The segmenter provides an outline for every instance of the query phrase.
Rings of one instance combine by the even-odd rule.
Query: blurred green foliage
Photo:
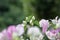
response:
[[[32,15],[36,16],[37,20],[38,19],[44,18],[47,19],[53,18],[57,16],[60,16],[60,0],[0,0],[0,30],[3,28],[8,27],[6,26],[17,24],[22,23],[22,22],[25,18],[27,16]]]

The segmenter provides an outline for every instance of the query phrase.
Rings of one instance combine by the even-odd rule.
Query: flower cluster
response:
[[[59,20],[57,16],[55,19],[45,20],[47,19],[42,19],[39,21],[36,20],[34,16],[31,17],[30,15],[29,17],[25,17],[27,18],[20,24],[16,25],[12,25],[8,26],[8,28],[1,31],[0,34],[0,40],[60,40],[60,18]]]

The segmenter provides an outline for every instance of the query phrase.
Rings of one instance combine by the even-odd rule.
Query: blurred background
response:
[[[60,0],[0,0],[0,30],[1,30],[9,26],[10,25],[15,25],[21,23],[22,23],[22,22],[25,18],[27,16],[33,15],[37,18],[35,19],[39,19],[38,20],[43,18],[47,19],[56,18],[54,17],[59,16],[60,18]]]

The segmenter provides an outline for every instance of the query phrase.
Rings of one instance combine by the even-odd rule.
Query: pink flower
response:
[[[44,34],[47,30],[49,26],[49,24],[48,20],[43,19],[39,22],[40,26],[41,28],[42,26],[42,31]]]
[[[56,30],[52,29],[52,30],[46,32],[47,37],[52,40],[55,40],[56,38],[57,33],[58,35],[58,30]]]
[[[46,32],[47,37],[51,40],[54,40],[56,35],[49,31]]]
[[[15,25],[12,25],[8,27],[7,31],[7,35],[9,40],[12,40],[12,36],[13,32],[16,32],[16,28]]]

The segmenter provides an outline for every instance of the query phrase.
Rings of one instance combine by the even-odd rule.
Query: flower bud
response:
[[[28,19],[28,17],[26,17],[26,22]]]
[[[32,20],[35,20],[35,17],[33,15]]]

